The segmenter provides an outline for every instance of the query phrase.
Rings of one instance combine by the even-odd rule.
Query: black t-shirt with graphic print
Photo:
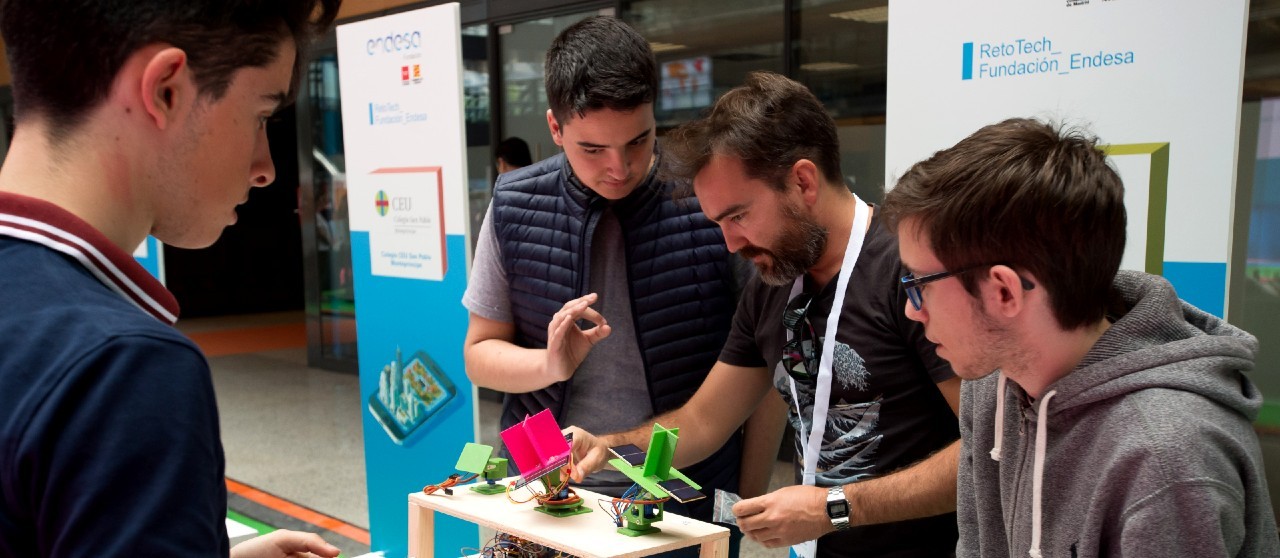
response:
[[[959,438],[957,418],[935,384],[955,377],[948,364],[937,356],[921,325],[903,315],[907,299],[898,279],[905,273],[899,258],[896,238],[874,216],[845,294],[833,363],[831,394],[823,443],[815,473],[818,486],[842,485],[879,476],[916,463]],[[790,408],[789,421],[797,433],[809,433],[816,387],[813,381],[795,383],[802,413],[798,413],[789,380],[780,363],[788,337],[782,322],[792,286],[774,287],[762,283],[756,276],[747,284],[735,315],[732,331],[719,359],[727,364],[773,370],[773,382]],[[955,513],[909,521],[858,527],[819,538],[818,555],[822,557],[949,556],[954,552],[957,536]],[[834,277],[811,301],[807,315],[814,332],[823,340],[837,282]],[[796,436],[797,483],[807,437]]]

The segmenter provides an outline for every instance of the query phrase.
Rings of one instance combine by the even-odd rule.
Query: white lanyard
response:
[[[855,212],[849,240],[838,276],[834,298],[826,324],[826,332],[824,336],[817,380],[813,414],[803,456],[803,485],[815,485],[816,467],[827,423],[826,417],[830,400],[832,369],[839,319],[852,270],[856,264],[866,235],[870,208],[854,195]],[[798,417],[802,417],[802,412],[794,378],[787,374]],[[789,301],[802,292],[804,276],[800,276],[794,282]],[[788,329],[788,341],[792,334]],[[799,431],[802,440],[805,435]]]

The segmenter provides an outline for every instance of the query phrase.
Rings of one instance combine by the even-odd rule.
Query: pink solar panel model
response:
[[[501,432],[501,437],[512,459],[521,475],[521,480],[516,484],[518,488],[535,481],[567,464],[571,454],[571,447],[549,410],[544,410]]]

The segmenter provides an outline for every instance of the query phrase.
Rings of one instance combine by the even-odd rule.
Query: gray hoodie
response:
[[[1244,373],[1252,369],[1258,345],[1255,337],[1181,301],[1163,277],[1121,271],[1114,284],[1125,309],[1072,372],[1049,387],[1041,398],[1033,402],[1021,388],[998,373],[963,385],[960,418],[963,443],[958,482],[959,556],[1068,557],[1114,556],[1193,557],[1240,556],[1280,556],[1275,519],[1269,499],[1258,440],[1252,426],[1263,397]]]

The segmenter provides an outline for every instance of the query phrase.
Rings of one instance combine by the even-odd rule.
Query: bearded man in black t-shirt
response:
[[[715,366],[696,394],[681,408],[656,418],[664,427],[682,427],[675,466],[703,459],[741,426],[757,407],[786,406],[795,431],[797,485],[737,503],[732,509],[744,534],[770,548],[792,545],[801,556],[951,556],[957,537],[955,516],[958,437],[959,380],[937,355],[922,326],[903,315],[907,298],[898,278],[904,275],[894,235],[881,226],[873,207],[859,200],[843,183],[835,123],[805,86],[777,74],[758,72],[719,99],[706,118],[683,125],[664,137],[665,174],[691,185],[705,214],[722,228],[728,249],[755,264],[759,273],[747,286],[735,314],[731,334]],[[603,468],[610,446],[647,443],[651,429],[647,427],[600,437],[574,428],[575,476]],[[747,448],[748,455],[770,463],[777,448]]]

